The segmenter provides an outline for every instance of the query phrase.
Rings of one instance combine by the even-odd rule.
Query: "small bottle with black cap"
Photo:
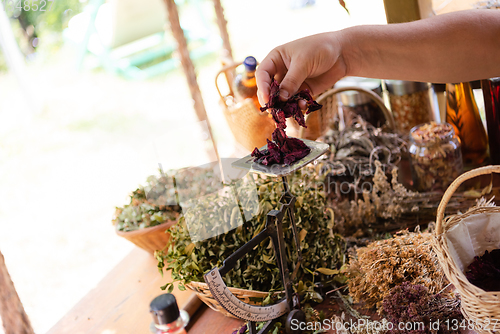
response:
[[[184,328],[189,323],[189,316],[187,312],[183,310],[179,310],[175,296],[173,294],[167,293],[168,294],[163,294],[155,298],[150,304],[150,312],[153,316],[155,331],[156,334],[187,334]]]

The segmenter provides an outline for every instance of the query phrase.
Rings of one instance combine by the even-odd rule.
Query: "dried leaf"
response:
[[[337,275],[339,272],[339,270],[335,269],[321,268],[317,268],[316,271],[325,275]]]
[[[344,8],[349,15],[350,15],[348,8],[347,9],[346,4],[344,0],[339,0],[339,4]]]

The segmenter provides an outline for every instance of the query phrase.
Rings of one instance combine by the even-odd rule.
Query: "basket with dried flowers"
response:
[[[500,280],[500,260],[496,249],[500,249],[500,207],[496,207],[490,202],[482,201],[464,213],[451,216],[444,219],[444,211],[452,195],[462,183],[477,176],[495,173],[500,173],[500,166],[487,166],[472,170],[461,175],[447,189],[438,208],[436,226],[436,233],[433,245],[445,275],[461,294],[462,311],[467,320],[474,325],[474,329],[478,332],[491,332],[500,330],[500,291],[490,291],[485,285],[481,285],[473,280],[474,276],[478,276],[475,271],[479,270],[483,279]],[[489,261],[488,252],[495,253],[497,260]]]

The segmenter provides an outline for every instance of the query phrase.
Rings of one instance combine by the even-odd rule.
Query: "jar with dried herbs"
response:
[[[414,187],[419,191],[426,191],[445,190],[451,182],[457,178],[462,172],[463,167],[460,143],[456,135],[452,126],[446,123],[438,124],[434,122],[430,122],[414,127],[410,133],[410,139],[411,145],[409,150],[411,161],[412,176]]]
[[[417,125],[435,120],[434,112],[432,108],[430,94],[432,93],[428,83],[396,80],[387,80],[385,82],[389,95],[390,105],[397,128],[400,132],[407,133],[413,127]]]

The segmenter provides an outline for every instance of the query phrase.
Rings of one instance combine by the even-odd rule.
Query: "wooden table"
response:
[[[171,280],[170,273],[165,273],[163,278],[157,271],[157,262],[152,255],[139,248],[134,248],[102,281],[68,312],[47,334],[144,334],[151,333],[150,328],[152,318],[149,312],[149,305],[152,299],[163,293],[160,287]],[[192,315],[191,320],[187,328],[188,334],[229,334],[245,325],[243,321],[226,317],[220,313],[212,310],[204,304],[190,291],[180,291],[176,288],[173,292],[177,299],[180,308],[186,309]]]
[[[135,248],[91,291],[60,320],[47,334],[143,334],[150,333],[150,325],[153,319],[149,313],[149,303],[157,296],[164,293],[159,287],[171,280],[170,273],[165,273],[163,278],[156,268],[157,262],[152,255],[139,248]],[[193,302],[194,293],[188,291],[180,291],[176,288],[173,292],[177,299],[180,308],[192,308],[187,312],[194,313],[188,329],[189,334],[218,334],[231,333],[242,325],[241,321],[228,318],[208,308],[204,304],[198,308],[201,303],[196,297]],[[196,314],[191,310],[197,308]]]

